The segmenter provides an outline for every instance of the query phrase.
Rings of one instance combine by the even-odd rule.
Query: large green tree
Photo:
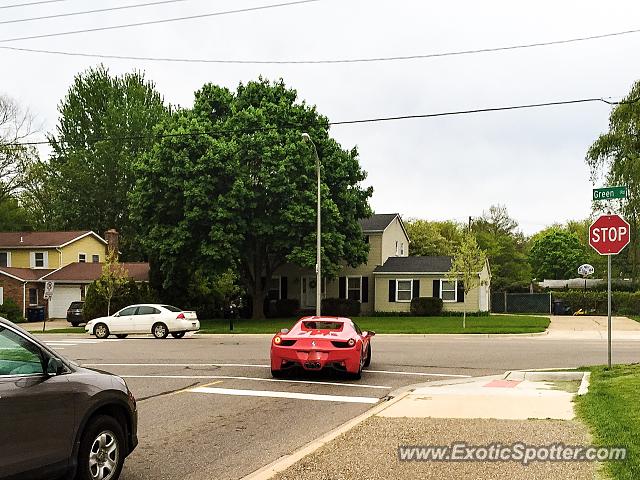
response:
[[[549,279],[567,279],[576,277],[578,267],[586,261],[587,257],[585,248],[576,234],[556,228],[551,228],[539,234],[533,239],[529,255],[531,266],[534,274],[538,280]]]
[[[163,135],[144,158],[136,163],[137,185],[132,195],[133,221],[141,227],[144,245],[162,278],[165,289],[174,293],[183,291],[196,270],[204,265],[211,271],[222,272],[234,264],[253,299],[253,316],[262,318],[265,289],[275,270],[287,261],[311,268],[315,265],[316,187],[316,162],[312,148],[303,140],[302,133],[307,132],[316,144],[321,163],[322,193],[322,273],[329,277],[335,275],[341,262],[356,265],[366,261],[368,248],[357,220],[371,214],[368,202],[373,190],[360,186],[366,174],[359,166],[357,149],[345,150],[329,136],[329,121],[313,107],[299,101],[295,90],[287,88],[282,81],[271,83],[262,79],[239,85],[235,92],[208,83],[196,93],[193,109],[181,111],[162,122],[156,132]]]
[[[106,67],[98,66],[76,76],[67,94],[58,107],[60,117],[55,133],[48,138],[53,151],[49,163],[49,171],[39,188],[49,189],[40,196],[49,200],[48,214],[54,227],[62,229],[91,229],[101,234],[109,228],[117,228],[121,233],[120,249],[125,257],[134,258],[141,256],[136,241],[138,227],[130,222],[128,195],[135,185],[133,166],[152,145],[151,135],[154,127],[169,114],[161,96],[156,90],[154,84],[137,72],[112,77]]]
[[[406,221],[405,225],[411,242],[409,250],[410,255],[415,256],[426,256],[453,255],[457,247],[461,243],[463,235],[463,230],[460,225],[452,221],[432,221],[417,219]]]
[[[533,277],[527,256],[528,246],[527,238],[518,230],[518,223],[510,217],[505,206],[493,205],[481,217],[473,219],[471,231],[475,234],[478,245],[486,254],[489,260],[492,276],[492,288],[496,291],[506,289],[521,289],[529,285]]]
[[[615,201],[597,202],[594,206],[595,211],[613,211],[623,214],[629,222],[631,227],[631,246],[619,256],[626,256],[630,268],[626,273],[631,275],[633,279],[637,279],[638,273],[638,260],[640,256],[640,242],[637,233],[640,227],[640,80],[632,86],[630,93],[621,102],[612,109],[609,119],[609,131],[599,136],[589,149],[586,156],[586,161],[590,168],[594,185],[602,179],[606,185],[627,185],[627,199],[623,201]]]

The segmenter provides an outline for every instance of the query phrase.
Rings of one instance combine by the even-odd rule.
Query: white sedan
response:
[[[87,333],[95,335],[98,339],[105,339],[111,334],[115,334],[119,338],[126,338],[128,334],[153,334],[157,339],[165,338],[170,334],[175,338],[182,338],[186,332],[199,330],[200,324],[195,311],[186,311],[169,305],[155,304],[138,304],[126,307],[110,316],[93,319],[87,323],[85,329]]]

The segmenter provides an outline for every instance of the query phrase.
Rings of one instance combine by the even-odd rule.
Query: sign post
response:
[[[601,255],[607,255],[608,259],[608,297],[607,301],[608,307],[608,367],[611,368],[611,341],[612,333],[611,310],[611,256],[619,254],[630,242],[630,226],[623,218],[618,215],[602,215],[589,227],[589,244],[593,248]]]
[[[48,310],[49,302],[53,295],[54,287],[54,282],[52,281],[47,281],[46,283],[45,281],[44,294],[44,298],[47,302],[47,310],[45,313],[43,321],[43,332],[45,332],[46,328],[46,319],[48,312]]]

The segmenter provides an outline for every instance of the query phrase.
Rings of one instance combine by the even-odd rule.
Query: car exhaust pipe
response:
[[[320,362],[308,362],[304,364],[307,369],[320,369],[321,367],[321,366]]]

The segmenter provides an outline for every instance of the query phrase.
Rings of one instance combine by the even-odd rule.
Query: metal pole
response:
[[[608,259],[608,368],[610,369],[612,364],[611,359],[611,348],[612,330],[611,307],[612,292],[611,291],[611,254],[607,255]]]
[[[316,159],[317,181],[317,235],[316,270],[316,316],[321,316],[321,235],[321,195],[320,166],[320,162],[317,150],[314,143],[314,151]]]

